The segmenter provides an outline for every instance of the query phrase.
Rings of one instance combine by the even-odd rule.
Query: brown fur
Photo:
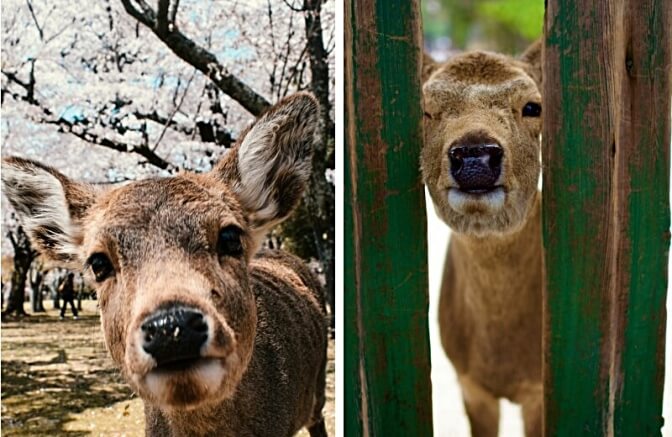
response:
[[[421,160],[423,176],[438,215],[454,230],[446,257],[439,307],[439,321],[443,347],[456,368],[473,436],[494,436],[498,434],[499,398],[504,397],[522,405],[526,436],[541,435],[542,405],[541,350],[541,322],[542,302],[540,200],[537,185],[540,169],[540,147],[541,117],[522,117],[522,109],[527,102],[541,103],[541,47],[537,42],[519,59],[486,52],[471,52],[455,57],[443,64],[424,65],[425,139]],[[501,197],[462,194],[451,174],[448,152],[452,144],[489,143],[495,141],[504,151],[501,174],[497,185],[502,187]]]
[[[111,355],[133,389],[145,400],[147,436],[215,435],[228,436],[288,436],[308,425],[312,437],[326,435],[321,411],[325,401],[326,319],[322,287],[301,260],[282,252],[257,252],[265,231],[288,216],[299,201],[310,172],[309,164],[317,128],[318,108],[314,98],[303,93],[282,101],[263,116],[212,172],[205,174],[184,173],[175,177],[140,181],[104,192],[74,182],[47,166],[18,158],[3,160],[3,180],[7,196],[18,212],[37,248],[52,259],[80,266],[94,254],[105,254],[114,268],[113,274],[97,283],[105,341]],[[179,371],[155,370],[156,360],[142,349],[142,323],[151,315],[176,303],[200,311],[209,325],[208,340],[200,350],[201,364]],[[216,248],[220,229],[233,225],[241,229],[242,256],[218,255]]]

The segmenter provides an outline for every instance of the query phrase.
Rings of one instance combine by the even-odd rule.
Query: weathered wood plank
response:
[[[614,433],[617,437],[661,435],[662,413],[665,350],[666,300],[670,218],[669,192],[670,146],[670,117],[672,46],[672,2],[665,0],[629,1],[623,5],[623,39],[617,48],[621,64],[618,139],[616,146],[616,198],[618,238],[616,270],[618,328],[615,339],[613,375]]]
[[[428,293],[425,207],[418,162],[422,142],[420,69],[420,15],[417,1],[391,0],[348,0],[346,4],[346,164],[348,168],[346,191],[346,239],[351,239],[350,257],[346,257],[346,300],[348,327],[346,342],[346,435],[432,435],[430,371],[428,330]]]
[[[670,43],[670,2],[666,0],[622,0],[613,2],[568,0],[547,1],[544,84],[544,129],[543,134],[544,184],[543,207],[545,259],[544,356],[546,435],[659,435],[662,404],[667,253],[669,242]]]
[[[545,421],[546,435],[602,435],[606,429],[609,389],[609,346],[608,339],[610,303],[609,229],[611,224],[611,171],[613,163],[611,148],[613,133],[608,112],[610,100],[606,84],[609,79],[609,65],[603,57],[596,59],[596,55],[609,52],[608,37],[613,31],[605,17],[609,13],[600,2],[584,2],[577,0],[551,0],[547,3],[544,83],[543,174],[543,225],[546,275],[544,355]]]

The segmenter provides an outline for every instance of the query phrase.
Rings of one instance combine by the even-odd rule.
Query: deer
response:
[[[2,160],[2,181],[5,193],[39,253],[67,268],[84,270],[97,289],[104,341],[113,361],[131,388],[143,399],[147,436],[292,436],[305,425],[311,437],[327,436],[322,410],[325,402],[325,371],[327,356],[327,319],[324,293],[320,282],[303,261],[286,252],[260,248],[269,229],[286,219],[297,205],[309,180],[313,147],[318,138],[319,105],[311,94],[299,93],[279,101],[242,134],[240,139],[208,173],[179,172],[174,176],[141,180],[105,189],[77,182],[48,166],[14,156]]]
[[[439,64],[425,54],[423,63],[424,141],[420,158],[423,179],[437,214],[453,231],[445,260],[439,303],[439,329],[443,348],[455,368],[471,430],[472,436],[497,436],[499,424],[499,398],[506,398],[521,405],[526,436],[541,436],[543,404],[542,359],[542,256],[540,194],[537,187],[541,169],[540,148],[542,95],[541,44],[538,40],[518,58],[482,51],[465,52]]]

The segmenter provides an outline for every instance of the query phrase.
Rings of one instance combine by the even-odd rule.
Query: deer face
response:
[[[255,300],[248,283],[247,264],[255,248],[254,233],[249,225],[247,215],[234,194],[223,184],[214,183],[209,177],[185,176],[175,178],[142,181],[105,193],[95,204],[84,225],[82,246],[86,269],[97,285],[106,342],[114,360],[119,363],[138,394],[154,403],[172,405],[196,405],[203,400],[212,400],[232,394],[250,358],[256,327]]]
[[[529,55],[521,61],[490,53],[474,52],[455,57],[445,64],[433,66],[423,88],[425,111],[425,139],[421,160],[424,180],[428,188],[438,215],[455,231],[480,236],[509,232],[521,228],[535,194],[540,168],[541,98],[538,84],[534,78],[540,78],[539,62],[537,46],[534,61]]]
[[[248,275],[248,264],[268,229],[288,216],[298,202],[310,172],[311,152],[317,129],[318,109],[313,97],[301,93],[281,102],[260,118],[239,143],[212,172],[200,175],[184,174],[171,178],[139,181],[103,193],[71,181],[51,168],[26,160],[11,158],[4,161],[2,177],[6,193],[39,251],[69,267],[83,267],[98,290],[105,342],[112,356],[135,391],[152,404],[165,407],[190,408],[219,401],[232,395],[251,358],[256,330],[256,306]]]

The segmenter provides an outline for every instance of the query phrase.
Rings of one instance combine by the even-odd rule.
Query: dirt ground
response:
[[[1,410],[2,436],[144,436],[144,420],[142,403],[125,384],[108,356],[103,343],[95,301],[83,301],[84,310],[76,322],[68,311],[69,318],[63,321],[58,319],[58,310],[49,310],[46,314],[34,315],[20,320],[2,323],[1,337],[2,341],[1,383],[2,399]],[[324,411],[329,435],[335,435],[334,372],[334,345],[332,340],[329,346],[329,359],[327,373],[327,404]],[[303,429],[297,436],[309,436]],[[45,302],[46,306],[51,307],[51,302]]]

